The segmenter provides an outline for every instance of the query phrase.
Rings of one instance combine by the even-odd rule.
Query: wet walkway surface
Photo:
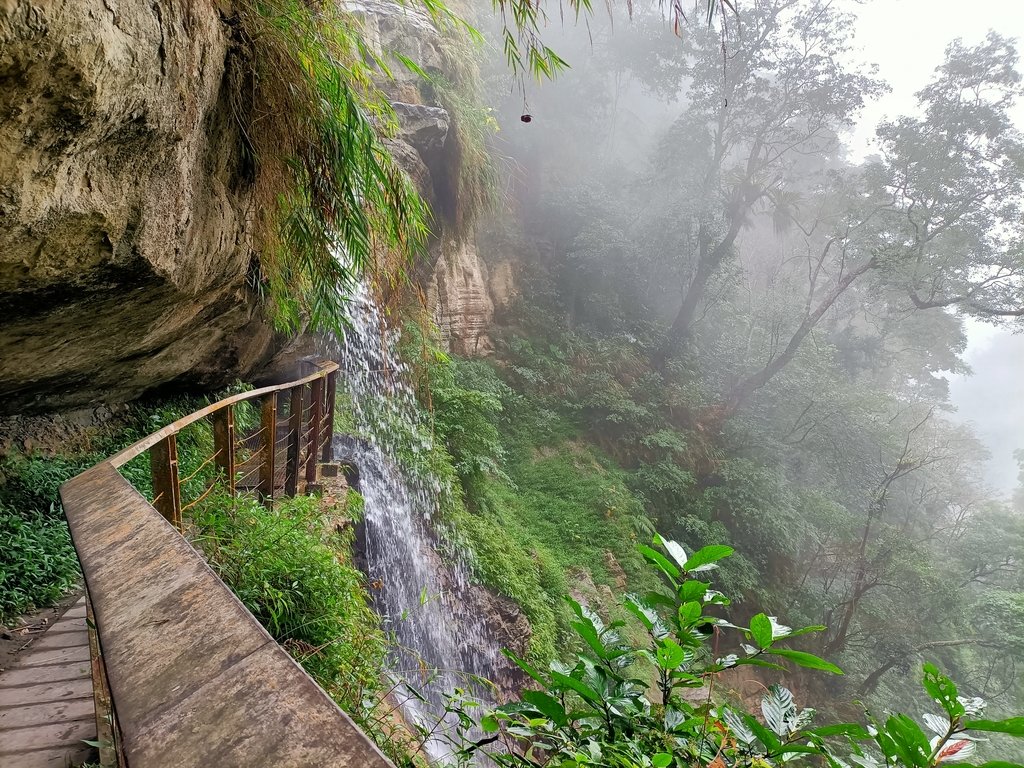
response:
[[[90,667],[90,656],[85,601],[83,597],[24,652],[16,663],[0,673],[0,765],[4,768],[62,768],[79,765],[95,758],[95,750],[82,740],[96,740],[96,725]]]

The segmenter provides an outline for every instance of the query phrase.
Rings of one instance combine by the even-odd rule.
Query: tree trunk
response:
[[[883,676],[903,659],[912,654],[919,654],[928,649],[944,647],[953,647],[971,644],[981,647],[998,648],[1004,647],[998,643],[974,638],[962,638],[953,640],[930,641],[910,650],[906,653],[893,656],[867,676],[858,689],[858,695],[868,695],[874,692]]]
[[[652,364],[657,370],[664,371],[667,362],[684,348],[692,332],[692,328],[704,298],[709,282],[733,247],[742,225],[742,215],[732,216],[733,221],[728,232],[718,244],[712,245],[706,231],[706,225],[702,223],[698,232],[699,248],[696,269],[686,289],[680,307],[663,343],[652,356]]]

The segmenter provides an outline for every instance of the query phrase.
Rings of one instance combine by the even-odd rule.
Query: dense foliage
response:
[[[71,546],[67,525],[55,515],[44,515],[35,511],[20,513],[0,503],[0,542],[3,552],[0,562],[0,624],[5,623],[34,607],[43,607],[55,602],[65,595],[79,579],[78,561]]]
[[[892,713],[877,718],[869,714],[867,724],[815,724],[815,710],[797,708],[792,691],[775,683],[761,696],[759,717],[745,711],[736,703],[722,703],[713,686],[724,671],[752,665],[781,670],[786,663],[841,675],[840,669],[815,655],[788,646],[824,627],[790,628],[762,612],[752,616],[747,626],[738,626],[717,615],[730,601],[707,580],[719,561],[733,553],[729,546],[712,545],[688,554],[678,543],[654,538],[660,548],[641,546],[641,551],[663,578],[666,589],[623,596],[624,605],[647,630],[642,642],[629,642],[622,621],[607,623],[598,614],[569,598],[575,616],[572,625],[586,649],[567,663],[554,663],[544,672],[512,656],[539,687],[481,719],[486,737],[478,740],[454,739],[455,757],[464,759],[485,748],[495,765],[634,768],[705,765],[716,766],[826,765],[836,768],[926,768],[975,758],[986,733],[1001,733],[1024,738],[1024,718],[983,719],[984,700],[961,697],[955,684],[930,664],[924,665],[923,687],[940,713],[923,713],[924,726],[904,714]],[[739,635],[738,653],[718,655],[724,633]],[[641,659],[653,667],[653,675],[637,675]],[[1009,768],[1010,762],[984,762],[988,768]]]

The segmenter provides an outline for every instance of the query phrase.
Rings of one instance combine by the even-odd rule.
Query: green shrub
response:
[[[0,623],[5,623],[30,609],[45,606],[58,600],[72,588],[79,578],[79,568],[67,527],[63,520],[33,511],[23,515],[4,505],[0,504],[0,572]]]
[[[785,765],[813,765],[834,768],[930,768],[971,757],[987,748],[976,743],[989,733],[1024,737],[1024,718],[983,719],[984,700],[959,696],[956,685],[932,664],[924,664],[922,683],[931,702],[921,724],[906,715],[886,713],[885,719],[867,714],[867,722],[816,726],[814,709],[799,709],[791,691],[777,683],[765,689],[757,716],[738,704],[724,704],[715,693],[715,680],[723,671],[753,666],[784,671],[787,666],[843,674],[839,668],[823,659],[792,647],[804,635],[825,629],[815,626],[794,630],[761,612],[739,627],[715,615],[731,601],[710,585],[710,577],[721,561],[733,553],[729,546],[711,545],[690,553],[677,543],[655,537],[656,547],[640,546],[640,551],[662,580],[661,588],[644,595],[626,594],[621,603],[646,630],[637,641],[625,634],[623,621],[608,621],[572,599],[573,625],[581,650],[570,663],[553,663],[543,670],[507,653],[535,683],[516,700],[500,707],[479,720],[485,739],[468,732],[469,718],[461,700],[455,697],[449,705],[464,726],[451,737],[455,764],[464,765],[485,744],[493,764],[510,768],[689,768],[696,766],[763,768]],[[653,674],[640,678],[632,671],[641,660],[651,665]],[[1009,762],[988,762],[989,768],[1019,768]],[[735,652],[720,655],[719,646],[724,643]]]

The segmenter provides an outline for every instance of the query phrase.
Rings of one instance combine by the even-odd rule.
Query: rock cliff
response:
[[[253,170],[247,160],[227,85],[237,50],[232,43],[231,2],[88,0],[0,0],[0,393],[0,414],[40,412],[127,401],[153,389],[183,386],[211,388],[260,373],[287,342],[267,325],[249,281],[258,244],[253,242]],[[395,66],[396,81],[386,84],[402,129],[388,145],[438,212],[433,256],[419,268],[439,324],[455,351],[483,355],[492,348],[485,332],[494,314],[488,272],[470,233],[457,231],[455,183],[459,157],[451,136],[451,118],[415,74]],[[361,0],[347,5],[363,22],[368,41],[379,49],[405,52],[429,72],[444,71],[442,41],[427,19],[391,2]],[[511,272],[498,270],[504,285]]]
[[[118,0],[67,0],[36,4],[21,0],[0,2],[0,392],[0,412],[25,412],[131,399],[149,389],[170,383],[214,386],[257,370],[281,343],[262,319],[245,279],[252,252],[249,218],[251,176],[240,150],[242,145],[225,90],[225,68],[230,65],[230,32],[215,3],[168,0],[143,4]]]

